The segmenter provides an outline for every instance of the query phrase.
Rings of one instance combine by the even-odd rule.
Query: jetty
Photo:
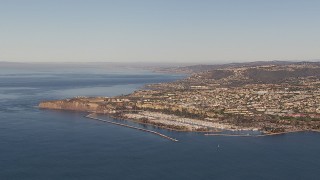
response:
[[[161,137],[172,141],[174,142],[178,142],[178,140],[165,135],[158,132],[146,129],[133,126],[125,124],[115,122],[111,121],[98,118],[93,116],[94,114],[95,113],[91,114],[90,114],[84,117],[88,118],[104,122],[116,125],[125,127],[138,130],[145,132],[147,132]]]

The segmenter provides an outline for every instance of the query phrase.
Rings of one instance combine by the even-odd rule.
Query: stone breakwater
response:
[[[133,126],[125,124],[115,122],[102,119],[98,118],[97,118],[95,114],[90,114],[86,116],[85,117],[96,120],[112,124],[125,127],[138,130],[149,133],[156,135],[169,140],[176,142],[178,142],[178,140],[165,135],[158,132],[146,129]]]

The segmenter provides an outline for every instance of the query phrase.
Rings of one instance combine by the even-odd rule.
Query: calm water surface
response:
[[[243,179],[247,180],[266,179],[320,179],[320,134],[310,132],[290,134],[278,136],[254,138],[242,137],[207,137],[200,133],[180,133],[144,126],[146,128],[154,130],[178,139],[178,143],[172,142],[154,135],[134,130],[84,118],[85,113],[43,110],[39,110],[35,107],[41,100],[58,99],[80,95],[93,96],[110,96],[130,93],[148,83],[171,81],[182,77],[178,76],[127,71],[117,72],[97,72],[93,70],[65,72],[26,72],[6,70],[0,73],[0,180],[7,180],[58,180],[81,180],[128,179],[132,180],[153,179]]]

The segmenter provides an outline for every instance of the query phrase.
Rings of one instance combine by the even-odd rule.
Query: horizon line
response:
[[[263,60],[241,60],[243,61],[235,60],[217,60],[214,62],[206,61],[186,62],[163,61],[159,62],[137,61],[130,61],[132,62],[126,61],[118,61],[120,62],[114,61],[44,61],[16,61],[0,60],[0,63],[10,63],[31,64],[36,64],[34,63],[43,64],[70,64],[79,63],[83,64],[98,63],[103,63],[124,64],[132,64],[136,63],[153,64],[227,64],[240,63],[261,62],[309,62],[313,62],[320,61],[320,57],[315,59],[283,59]]]

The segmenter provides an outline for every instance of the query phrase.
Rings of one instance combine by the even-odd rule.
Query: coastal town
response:
[[[74,110],[107,114],[113,117],[122,119],[131,120],[141,123],[149,124],[160,127],[180,131],[201,131],[206,132],[224,130],[247,130],[260,131],[266,133],[276,133],[306,130],[320,131],[320,65],[312,63],[293,63],[280,65],[269,64],[249,66],[234,66],[202,71],[193,73],[187,78],[173,82],[146,85],[146,88],[139,90],[127,95],[112,97],[77,97],[70,99],[43,102],[39,104],[39,108]]]

